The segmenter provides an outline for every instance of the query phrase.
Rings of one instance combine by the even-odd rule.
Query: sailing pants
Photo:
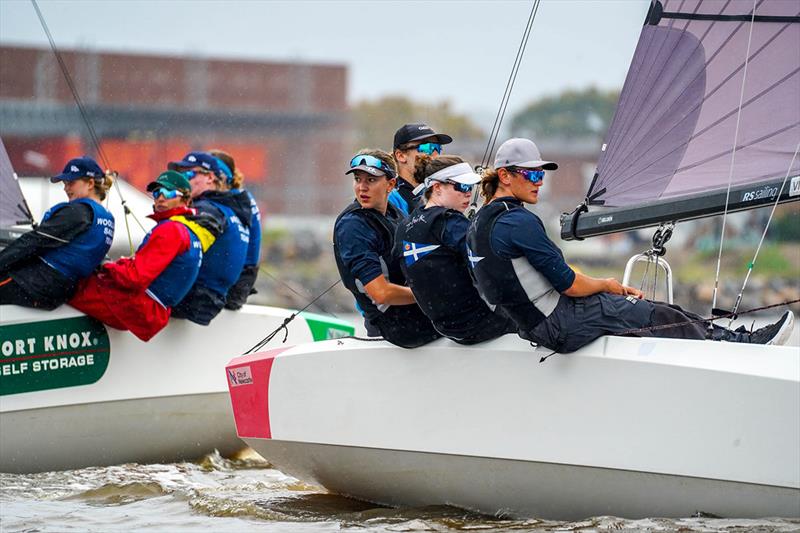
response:
[[[555,351],[566,353],[575,351],[588,344],[600,336],[620,334],[629,330],[661,325],[674,324],[674,327],[651,331],[638,332],[630,335],[644,337],[662,337],[703,340],[707,338],[707,322],[687,323],[702,318],[675,305],[605,293],[601,293],[590,296],[575,298],[562,295],[554,311],[543,321],[527,332],[521,332],[520,336]],[[738,333],[727,330],[723,330],[724,340],[734,341],[743,340]]]
[[[167,325],[170,315],[170,309],[163,306],[154,300],[143,291],[134,291],[120,287],[110,279],[101,279],[95,274],[80,283],[77,294],[68,302],[71,306],[115,329],[128,330],[143,341],[148,341]]]
[[[415,348],[433,341],[441,337],[430,321],[416,304],[411,305],[391,306],[380,316],[372,320],[364,320],[368,334],[373,337],[376,329],[384,339],[397,346],[405,348]]]

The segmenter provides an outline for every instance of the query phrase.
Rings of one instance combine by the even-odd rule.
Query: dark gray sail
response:
[[[0,138],[0,228],[6,228],[18,224],[27,224],[31,223],[30,215],[19,184],[13,169],[8,154],[2,141]]]
[[[729,179],[732,186],[731,211],[764,205],[747,199],[774,201],[780,191],[773,185],[800,174],[800,157],[794,157],[800,140],[800,1],[760,0],[755,3],[751,0],[670,0],[652,2],[613,120],[606,137],[595,177],[587,194],[588,204],[622,208],[632,206],[668,204],[667,208],[644,209],[639,214],[625,213],[610,220],[616,226],[613,231],[714,214],[714,201],[725,203]],[[746,81],[742,95],[742,82],[746,70]],[[603,226],[597,219],[591,225]],[[697,209],[703,205],[711,210]]]

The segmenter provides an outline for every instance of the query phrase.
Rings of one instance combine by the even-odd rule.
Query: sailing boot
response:
[[[794,326],[794,314],[790,311],[786,311],[777,322],[763,327],[755,331],[751,335],[750,342],[755,344],[778,345],[784,345],[789,339],[792,333]]]

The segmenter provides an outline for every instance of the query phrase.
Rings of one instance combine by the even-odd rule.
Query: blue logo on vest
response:
[[[403,241],[403,246],[405,262],[408,267],[423,257],[440,247],[440,245],[432,245]]]

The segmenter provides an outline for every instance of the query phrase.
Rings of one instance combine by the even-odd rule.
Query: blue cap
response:
[[[60,181],[71,181],[83,178],[92,178],[96,180],[102,180],[105,174],[96,161],[90,157],[84,156],[70,160],[65,166],[61,174],[50,178],[51,183],[56,183]]]
[[[187,154],[181,161],[168,163],[168,169],[173,170],[178,170],[199,167],[210,171],[220,178],[226,179],[227,177],[220,167],[220,161],[208,153],[198,151],[194,151]]]

